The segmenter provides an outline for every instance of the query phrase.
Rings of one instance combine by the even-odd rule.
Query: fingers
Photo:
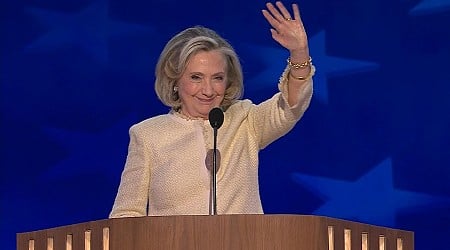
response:
[[[302,20],[301,20],[299,8],[297,4],[292,4],[292,8],[294,17],[292,18],[291,14],[290,13],[286,8],[281,1],[276,1],[275,5],[271,3],[266,3],[267,10],[262,10],[263,14],[272,26],[278,30],[278,27],[282,24],[287,21],[294,21],[301,24],[302,26]]]
[[[273,18],[279,22],[282,22],[289,18],[290,19],[291,17],[289,13],[282,3],[280,2],[276,2],[277,7],[281,10],[279,11],[272,3],[267,3],[266,5],[267,9],[273,17]],[[281,14],[280,12],[281,11]]]
[[[272,16],[267,10],[262,10],[262,12],[264,16],[271,26],[274,28],[279,26],[279,21]]]
[[[282,2],[278,1],[275,3],[278,8],[281,12],[284,20],[290,20],[292,19],[290,14],[283,4]]]
[[[266,3],[267,10],[262,10],[263,15],[266,19],[274,29],[278,32],[280,32],[281,27],[283,23],[287,21],[291,21],[292,19],[291,15],[282,2],[278,1],[274,4],[270,3]],[[294,10],[294,16],[299,16],[298,6],[296,12]]]
[[[278,1],[273,4],[271,3],[266,3],[266,9],[261,10],[263,15],[272,27],[271,27],[270,31],[272,35],[272,38],[284,47],[291,51],[303,51],[307,50],[307,36],[300,16],[300,12],[299,8],[297,4],[292,4],[292,12],[288,11],[281,1]]]
[[[293,11],[294,15],[294,20],[296,20],[301,21],[300,12],[297,4],[292,4]]]
[[[274,17],[280,22],[286,20],[292,20],[292,19],[291,15],[287,9],[281,1],[278,1],[275,3],[276,7],[271,3],[266,3],[267,8]],[[293,3],[292,6],[293,11],[294,15],[294,20],[299,20],[300,18],[300,12],[297,4]]]

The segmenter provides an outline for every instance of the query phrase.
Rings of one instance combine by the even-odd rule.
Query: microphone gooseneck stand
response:
[[[211,206],[210,210],[213,209],[210,212],[210,215],[217,215],[217,132],[218,128],[214,128],[214,138],[213,157],[213,163],[211,171],[211,196],[212,194],[211,202]]]
[[[210,202],[209,215],[217,215],[217,181],[216,177],[217,171],[217,134],[218,130],[222,125],[224,120],[224,116],[223,111],[219,108],[213,108],[209,113],[209,121],[214,133],[213,156],[213,162],[212,167],[210,171],[211,173],[210,196]]]

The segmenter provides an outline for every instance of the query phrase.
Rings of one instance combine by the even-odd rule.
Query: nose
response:
[[[213,82],[209,79],[205,79],[202,86],[202,94],[207,97],[212,97],[214,94],[214,89],[212,83]]]

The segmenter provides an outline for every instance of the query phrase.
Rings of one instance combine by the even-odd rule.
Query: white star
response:
[[[418,4],[412,9],[408,12],[412,15],[420,15],[433,14],[450,10],[450,0],[423,0]]]
[[[313,59],[313,63],[316,67],[317,71],[314,77],[314,97],[323,103],[328,103],[328,88],[327,77],[333,76],[353,74],[359,72],[367,71],[376,69],[379,65],[376,63],[358,60],[347,59],[329,56],[326,53],[325,36],[325,32],[322,31],[312,37],[309,42],[310,52]],[[257,56],[262,62],[265,67],[261,72],[254,77],[248,80],[249,84],[252,88],[258,88],[272,86],[274,82],[277,82],[279,76],[285,67],[286,65],[286,59],[288,55],[285,49],[279,48],[264,47],[262,46],[254,48]]]
[[[438,197],[424,194],[396,189],[393,185],[391,160],[387,159],[381,163],[356,181],[346,181],[327,178],[310,176],[298,173],[293,173],[292,176],[294,180],[303,186],[313,189],[316,194],[323,196],[324,204],[315,210],[313,214],[336,217],[344,219],[355,220],[367,223],[381,224],[385,226],[395,226],[395,221],[396,213],[405,208],[412,210],[412,208],[438,201]]]
[[[46,131],[49,135],[59,141],[68,151],[68,156],[63,160],[45,172],[39,177],[45,180],[52,180],[68,178],[72,178],[76,176],[84,175],[101,174],[115,178],[114,174],[118,173],[117,169],[122,169],[125,161],[127,149],[126,146],[128,142],[128,128],[137,120],[130,117],[126,117],[111,127],[103,131],[92,133],[74,131],[52,128],[47,128]]]
[[[108,16],[108,7],[106,3],[102,1],[94,3],[77,13],[65,13],[36,8],[30,8],[26,9],[49,31],[39,37],[26,47],[27,50],[32,50],[36,51],[43,50],[53,50],[61,48],[72,49],[76,46],[90,53],[95,60],[104,63],[108,62],[108,40],[111,36],[148,31],[149,29],[140,25],[124,23],[110,20]]]

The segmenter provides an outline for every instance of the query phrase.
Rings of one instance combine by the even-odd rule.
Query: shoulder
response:
[[[150,132],[154,133],[162,129],[166,129],[172,122],[170,114],[163,114],[165,115],[160,115],[149,118],[135,124],[130,127],[130,134],[131,132],[138,133],[145,133]]]
[[[235,116],[244,114],[247,115],[250,110],[255,106],[252,102],[251,100],[246,99],[244,100],[239,100],[231,105],[226,111],[227,114]]]

